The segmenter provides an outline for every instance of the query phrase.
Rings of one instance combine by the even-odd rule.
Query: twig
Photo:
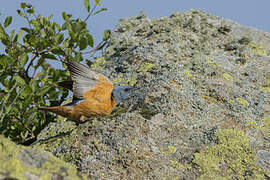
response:
[[[107,41],[102,41],[104,42],[100,42],[96,47],[91,50],[86,52],[82,52],[82,54],[91,54],[92,53],[92,55],[90,55],[90,57],[93,56],[96,52],[97,51],[107,43]]]
[[[23,9],[23,11],[24,13],[29,26],[30,30],[32,30],[32,29],[29,18],[28,17],[26,11],[25,13],[25,9]]]
[[[33,54],[32,58],[27,68],[26,67],[26,71],[27,75],[30,68],[33,63],[33,62],[36,58],[38,55],[38,54],[33,55],[35,54]]]
[[[85,23],[93,13],[96,7],[97,7],[96,3],[94,6],[84,21]]]

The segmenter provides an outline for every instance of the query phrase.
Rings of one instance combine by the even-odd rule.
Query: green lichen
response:
[[[151,117],[152,117],[156,114],[158,113],[153,109],[153,108],[146,105],[141,105],[144,107],[142,107],[140,112],[139,112],[143,117],[147,119],[151,119]]]
[[[51,124],[43,133],[38,136],[38,142],[33,146],[37,149],[43,149],[50,152],[54,151],[56,147],[68,147],[73,148],[73,145],[77,143],[77,137],[79,133],[83,133],[85,131],[83,129],[79,129],[80,127],[81,126],[76,127],[75,123],[71,122],[72,121],[69,121],[65,122],[61,122],[61,124],[57,123]],[[81,153],[79,149],[74,148],[74,150],[69,152],[70,153],[62,153],[56,154],[57,157],[67,162],[74,162],[80,157]]]
[[[7,139],[2,136],[0,136],[0,140],[1,144],[0,149],[0,170],[2,173],[0,174],[2,174],[6,173],[8,177],[16,178],[21,179],[27,179],[27,178],[23,176],[27,169],[16,157],[19,152],[19,148],[18,148],[11,142]]]
[[[111,115],[107,116],[107,117],[112,119],[113,118],[119,116],[119,115],[127,112],[128,110],[128,109],[120,107],[115,107],[112,112]]]
[[[154,64],[146,62],[143,62],[137,70],[137,72],[146,72],[151,69],[151,68],[155,66]]]
[[[19,146],[10,141],[2,136],[0,136],[0,169],[1,174],[0,176],[1,180],[3,176],[6,177],[24,180],[34,177],[38,179],[52,179],[57,176],[57,177],[65,179],[86,179],[86,176],[78,176],[77,171],[73,166],[69,165],[57,158],[53,156],[48,152],[36,150],[28,147]]]
[[[252,151],[249,144],[250,140],[245,134],[242,130],[236,129],[224,129],[217,132],[217,136],[219,140],[220,144],[213,146],[208,147],[202,150],[198,153],[194,154],[195,158],[193,162],[198,165],[199,171],[202,173],[198,179],[264,179],[264,172],[256,163],[256,153]]]

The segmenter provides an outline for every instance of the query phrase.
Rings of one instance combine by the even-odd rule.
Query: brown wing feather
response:
[[[111,94],[113,90],[113,85],[110,80],[106,77],[100,74],[98,74],[93,71],[92,71],[86,66],[75,61],[69,61],[67,65],[70,72],[71,73],[71,77],[74,82],[73,87],[73,97],[80,98],[80,99],[84,98],[87,99],[96,98],[100,101],[102,101],[106,99],[111,98]]]

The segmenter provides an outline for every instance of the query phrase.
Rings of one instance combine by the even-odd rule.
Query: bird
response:
[[[93,71],[86,66],[73,60],[69,60],[66,64],[70,73],[71,77],[71,81],[60,82],[59,85],[63,87],[73,91],[72,102],[59,106],[51,106],[53,107],[44,106],[38,107],[39,110],[43,110],[52,112],[58,115],[65,117],[69,120],[73,121],[77,123],[82,123],[96,116],[103,116],[110,115],[114,107],[118,105],[121,102],[127,99],[131,95],[133,87],[129,86],[121,86],[114,88],[113,84],[108,78],[101,74]]]

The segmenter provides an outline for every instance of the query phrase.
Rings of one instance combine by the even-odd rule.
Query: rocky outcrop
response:
[[[89,178],[120,179],[214,179],[222,178],[229,179],[266,179],[270,177],[269,160],[266,156],[270,151],[270,34],[217,17],[214,17],[200,11],[192,10],[184,13],[175,13],[170,16],[151,20],[142,14],[136,17],[121,19],[113,33],[109,44],[102,56],[96,59],[92,68],[108,76],[117,84],[127,84],[137,87],[132,97],[115,109],[112,115],[105,117],[96,117],[91,121],[77,126],[71,122],[60,121],[56,123],[51,123],[40,135],[34,147],[41,148],[51,152],[56,156],[75,165],[82,172],[87,174]]]
[[[50,179],[54,180],[63,179],[73,179],[75,180],[86,179],[86,176],[82,176],[76,169],[76,168],[61,160],[52,155],[51,153],[27,147],[19,146],[0,135],[0,179],[11,180],[27,180]]]

